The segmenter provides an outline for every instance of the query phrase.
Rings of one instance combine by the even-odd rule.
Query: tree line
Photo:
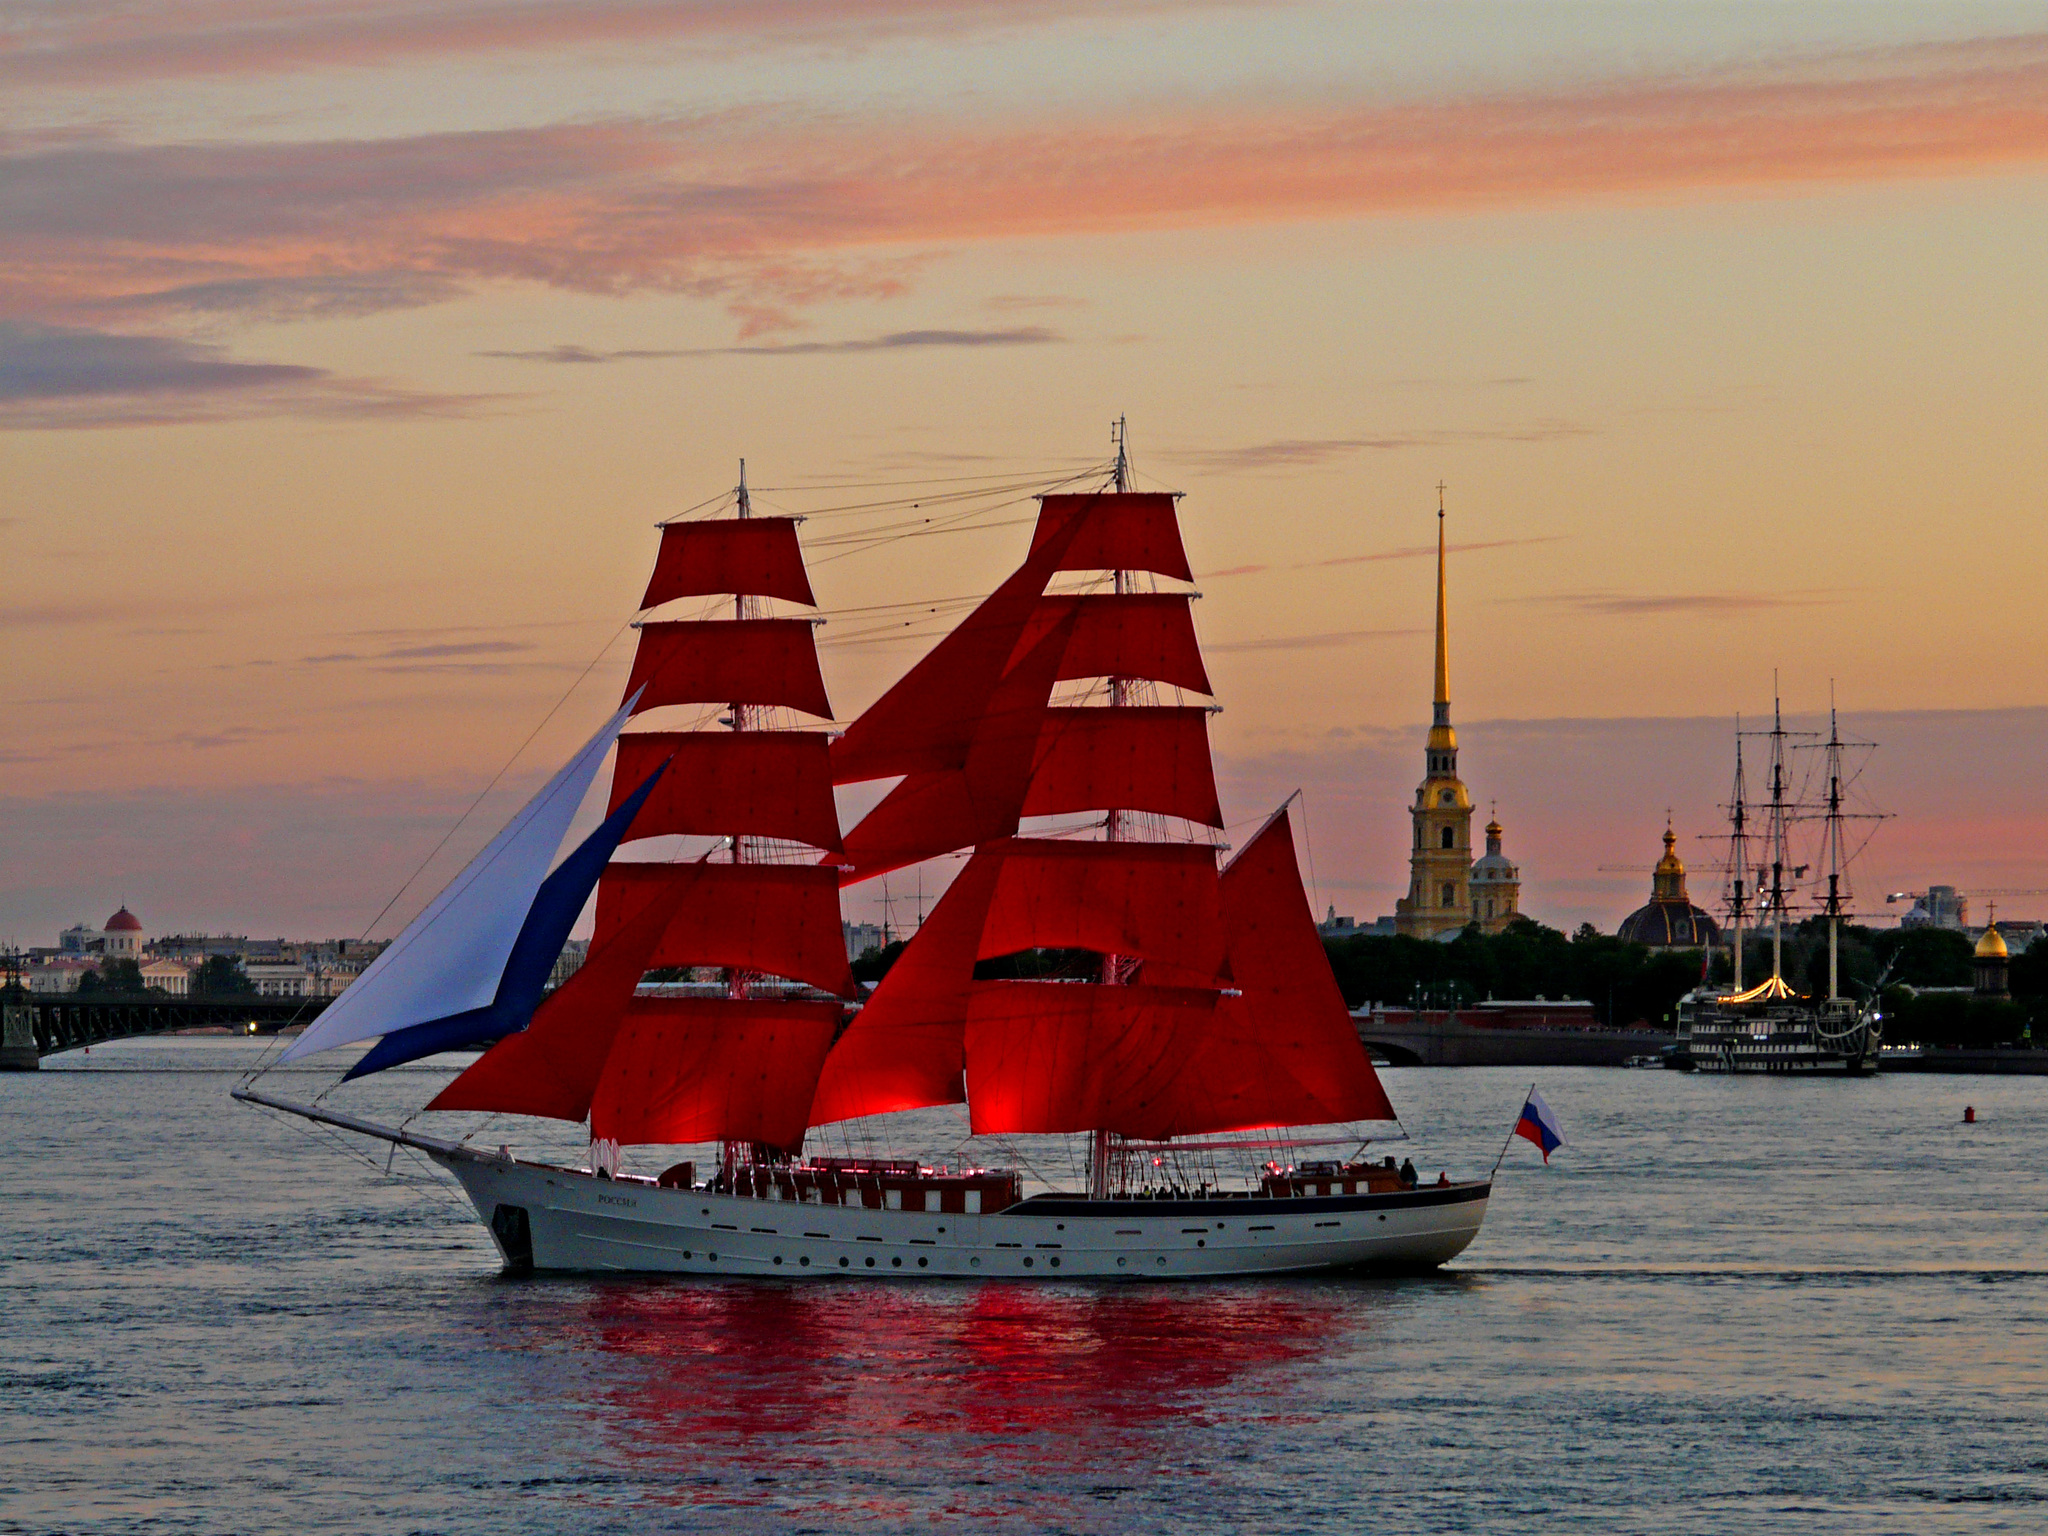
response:
[[[169,995],[165,988],[145,984],[138,961],[128,958],[104,960],[96,970],[85,972],[80,978],[77,990],[81,994],[164,997]],[[253,995],[256,989],[238,958],[228,955],[214,955],[207,958],[192,972],[187,995],[195,997],[228,997]]]

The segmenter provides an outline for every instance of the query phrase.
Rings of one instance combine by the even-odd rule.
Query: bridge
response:
[[[1484,1004],[1452,1011],[1360,1010],[1352,1015],[1362,1043],[1393,1066],[1623,1066],[1633,1057],[1654,1055],[1677,1040],[1674,1034],[1638,1028],[1613,1028],[1597,1024],[1586,1005],[1550,1005],[1548,1009]]]
[[[43,1056],[124,1039],[164,1035],[197,1028],[228,1028],[247,1033],[273,1032],[287,1024],[308,1022],[327,1006],[328,999],[270,998],[243,995],[187,998],[106,993],[37,994],[17,991],[0,1003],[0,1070],[35,1070]]]

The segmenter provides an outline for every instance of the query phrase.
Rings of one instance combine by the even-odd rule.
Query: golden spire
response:
[[[1432,728],[1427,742],[1432,754],[1450,754],[1456,751],[1456,737],[1450,721],[1448,677],[1448,636],[1445,557],[1446,553],[1443,496],[1445,486],[1440,482],[1437,488],[1439,493],[1439,528],[1434,705]],[[1431,772],[1455,776],[1455,759],[1438,762],[1433,758]]]
[[[1445,485],[1439,481],[1439,536],[1436,623],[1435,684],[1435,702],[1440,723],[1446,723],[1449,700],[1448,686],[1445,518],[1443,499]]]

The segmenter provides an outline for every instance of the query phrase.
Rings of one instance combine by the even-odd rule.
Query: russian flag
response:
[[[1566,1143],[1556,1118],[1540,1094],[1532,1087],[1515,1129],[1515,1134],[1537,1145],[1543,1154],[1546,1165],[1551,1151]]]

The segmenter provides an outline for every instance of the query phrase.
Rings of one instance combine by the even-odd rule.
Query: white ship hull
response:
[[[433,1155],[461,1181],[511,1267],[544,1271],[653,1273],[748,1278],[1189,1279],[1354,1269],[1421,1269],[1443,1264],[1470,1244],[1484,1218],[1491,1182],[1428,1186],[1394,1193],[1285,1198],[1219,1195],[1188,1199],[1092,1201],[1075,1196],[1041,1195],[986,1216],[825,1205],[662,1187],[649,1182],[480,1156],[466,1150]]]

